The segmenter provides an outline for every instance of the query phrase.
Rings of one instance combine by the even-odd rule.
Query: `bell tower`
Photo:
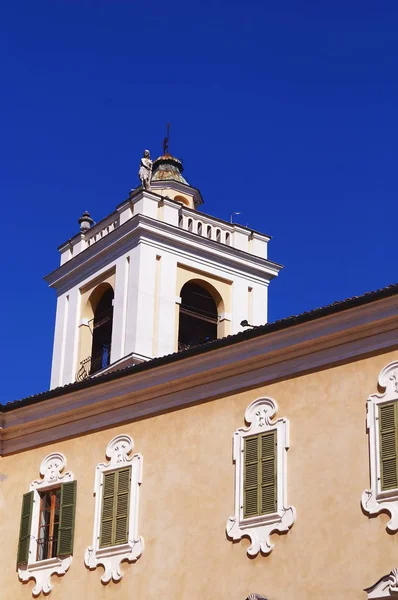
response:
[[[267,322],[268,283],[277,275],[281,266],[267,259],[268,236],[239,225],[220,220],[200,211],[203,201],[200,191],[189,184],[183,175],[183,162],[169,154],[167,144],[163,154],[152,163],[148,150],[141,160],[139,175],[141,183],[115,211],[96,224],[86,211],[79,220],[80,232],[59,247],[61,258],[59,267],[45,278],[57,295],[57,304],[51,382],[53,388],[115,369],[145,361],[208,342],[244,330],[243,320],[254,326]]]

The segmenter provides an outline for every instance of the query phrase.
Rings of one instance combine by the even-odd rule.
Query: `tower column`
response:
[[[156,276],[156,249],[141,243],[134,250],[130,255],[130,272],[127,295],[126,335],[125,348],[125,356],[133,352],[148,357],[152,357],[155,302]]]
[[[111,363],[114,363],[125,356],[126,330],[127,309],[128,289],[130,274],[130,256],[121,256],[116,262],[115,291],[113,311],[113,322],[111,348]]]
[[[63,294],[57,298],[56,320],[55,327],[52,364],[51,377],[51,389],[55,388],[63,384],[62,377],[65,348],[65,341],[67,321],[68,316],[69,298],[69,294]]]
[[[178,349],[176,347],[178,335],[176,319],[177,315],[176,301],[177,275],[177,261],[176,256],[164,253],[160,258],[159,291],[159,297],[158,301],[161,308],[158,313],[156,338],[157,342],[156,356],[163,356],[174,352]]]
[[[249,285],[246,279],[235,279],[232,286],[232,334],[237,333],[243,329],[240,324],[242,320],[247,320],[249,311]]]
[[[77,350],[79,330],[80,302],[80,292],[77,286],[70,291],[66,323],[65,338],[64,343],[63,372],[61,375],[61,385],[75,381],[76,373],[78,366],[76,363],[77,359]]]

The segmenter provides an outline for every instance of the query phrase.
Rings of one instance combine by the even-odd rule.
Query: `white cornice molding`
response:
[[[3,429],[0,433],[0,439],[3,443],[3,453],[7,454],[72,436],[112,426],[141,417],[212,399],[223,394],[228,394],[315,369],[358,358],[370,353],[398,347],[398,296],[385,299],[271,333],[185,358],[183,353],[180,358],[167,364],[142,371],[133,370],[129,374],[114,380],[68,393],[3,413]]]
[[[142,469],[143,459],[141,454],[132,454],[134,444],[132,438],[126,434],[120,434],[112,439],[108,444],[106,450],[107,463],[99,463],[96,468],[94,489],[95,503],[93,538],[92,545],[86,548],[84,561],[87,568],[94,571],[100,564],[105,569],[100,581],[105,584],[112,580],[117,583],[124,576],[120,566],[123,561],[134,562],[141,556],[144,548],[144,540],[138,533],[139,487],[142,482]],[[99,546],[101,523],[102,501],[102,490],[104,473],[126,466],[131,466],[128,541],[122,544],[103,548]]]
[[[40,468],[40,479],[32,481],[30,485],[30,491],[34,493],[30,535],[29,554],[28,563],[18,568],[18,576],[20,580],[25,583],[31,579],[35,580],[35,585],[32,591],[32,595],[37,598],[41,593],[48,594],[52,589],[51,576],[55,574],[60,575],[64,575],[71,565],[72,560],[72,556],[58,557],[51,558],[44,560],[36,560],[37,546],[37,533],[39,529],[40,507],[40,491],[44,491],[60,485],[65,482],[74,481],[74,476],[72,472],[67,472],[63,473],[66,467],[66,457],[61,453],[55,452],[46,456],[41,463]]]
[[[88,270],[97,273],[101,265],[107,265],[139,243],[144,242],[158,244],[156,247],[174,250],[181,256],[181,252],[186,252],[188,256],[208,260],[217,264],[221,261],[224,267],[228,266],[237,273],[248,272],[263,279],[271,279],[276,276],[282,267],[276,263],[230,246],[197,235],[183,229],[144,215],[136,215],[100,240],[59,267],[44,278],[48,284],[56,288],[70,286],[74,281],[78,282],[83,273],[87,276]]]
[[[370,479],[370,489],[364,490],[361,499],[361,505],[366,514],[374,516],[384,512],[390,515],[390,519],[386,526],[387,532],[394,533],[398,531],[398,488],[384,491],[381,490],[380,457],[380,450],[379,427],[378,423],[379,415],[379,405],[388,402],[398,402],[398,361],[394,361],[386,365],[379,374],[378,383],[379,387],[385,391],[381,394],[374,394],[370,395],[367,401],[367,429],[369,437]]]
[[[228,519],[226,527],[227,537],[234,541],[239,541],[244,537],[249,537],[251,544],[247,551],[248,557],[255,557],[260,551],[265,555],[269,555],[275,546],[270,541],[271,534],[275,532],[287,533],[294,523],[296,516],[296,511],[294,507],[287,504],[287,463],[286,454],[289,447],[289,424],[288,419],[284,418],[273,419],[278,409],[276,401],[271,398],[264,397],[254,401],[246,408],[244,419],[248,426],[236,430],[233,439],[233,460],[235,464],[235,484],[234,515]],[[268,431],[276,431],[277,440],[276,447],[276,477],[277,499],[275,512],[245,519],[243,510],[244,502],[244,469],[243,458],[245,437],[263,433]]]

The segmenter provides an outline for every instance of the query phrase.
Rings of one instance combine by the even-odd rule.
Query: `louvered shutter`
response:
[[[381,487],[382,491],[398,487],[397,464],[397,412],[398,402],[379,406],[379,422],[380,444]]]
[[[275,512],[277,509],[277,492],[276,451],[276,430],[261,435],[261,514],[266,514]]]
[[[76,481],[72,481],[61,484],[60,512],[57,552],[57,556],[63,556],[73,554],[74,529],[76,496]]]
[[[114,509],[114,501],[116,485],[116,472],[104,473],[103,484],[102,511],[101,518],[100,543],[100,547],[106,547],[112,545],[112,533]]]
[[[18,549],[17,556],[17,565],[28,564],[29,554],[30,536],[33,505],[33,500],[34,492],[32,491],[23,495],[21,514]]]
[[[124,543],[128,541],[129,508],[130,504],[131,467],[104,474],[101,519],[100,542],[100,547],[105,547]]]
[[[259,485],[259,436],[253,436],[255,437],[245,438],[244,443],[244,518],[255,516],[259,514],[258,489]]]
[[[130,497],[130,486],[131,468],[117,470],[117,481],[116,508],[113,543],[116,544],[126,543],[128,539],[129,503]]]

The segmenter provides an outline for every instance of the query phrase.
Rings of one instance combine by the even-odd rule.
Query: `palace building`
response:
[[[267,322],[268,288],[282,266],[268,258],[270,236],[203,213],[201,192],[188,183],[181,162],[166,150],[153,164],[146,150],[139,171],[141,184],[103,220],[95,224],[88,212],[80,216],[78,233],[60,246],[60,266],[45,278],[56,294],[57,304],[50,390],[0,407],[0,600],[18,600],[49,596],[55,600],[84,599],[302,600],[376,600],[398,596],[398,284],[272,323]]]

